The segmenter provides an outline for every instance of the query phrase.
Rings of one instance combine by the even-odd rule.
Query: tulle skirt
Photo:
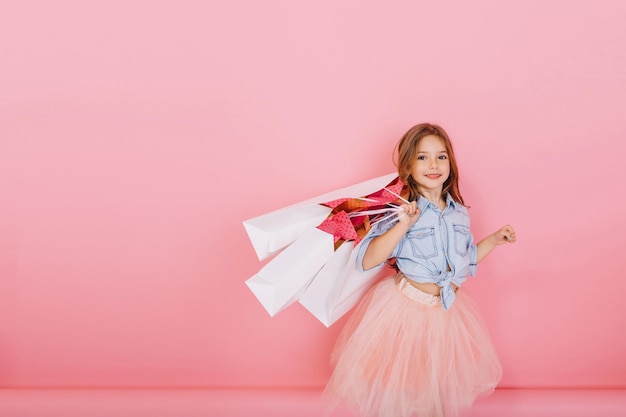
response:
[[[343,403],[365,417],[429,417],[456,416],[461,409],[470,407],[478,396],[491,393],[501,378],[502,369],[485,326],[472,301],[463,291],[459,291],[453,304],[448,310],[443,310],[439,297],[427,294],[410,285],[400,273],[396,278],[386,278],[369,290],[338,337],[331,359],[334,370],[324,392],[325,399],[333,406]]]

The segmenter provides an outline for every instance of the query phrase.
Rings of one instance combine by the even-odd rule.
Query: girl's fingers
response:
[[[406,206],[408,206],[408,212],[410,217],[414,217],[417,213],[418,211],[416,202],[412,202]]]
[[[502,231],[503,231],[504,238],[509,242],[514,242],[516,239],[515,232],[512,227],[511,228],[508,224],[507,226],[503,227]]]
[[[417,219],[417,217],[419,213],[416,202],[412,202],[407,204],[403,204],[400,206],[404,211],[408,220],[410,223],[414,223]]]

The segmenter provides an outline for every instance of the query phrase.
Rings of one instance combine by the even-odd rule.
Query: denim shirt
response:
[[[475,276],[477,266],[477,248],[469,228],[470,220],[466,207],[455,201],[447,194],[447,205],[442,212],[436,204],[420,196],[417,202],[420,213],[417,222],[412,225],[388,258],[396,258],[397,267],[409,279],[419,283],[436,283],[440,288],[442,307],[447,310],[454,302],[455,292],[451,284],[459,286],[467,279],[467,275]],[[363,270],[362,261],[365,253],[372,239],[382,234],[396,224],[397,220],[376,223],[362,241],[357,254],[358,269]]]

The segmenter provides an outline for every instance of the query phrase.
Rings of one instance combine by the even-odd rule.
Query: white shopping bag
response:
[[[242,222],[260,261],[276,253],[303,235],[306,231],[319,225],[328,215],[333,210],[320,204],[341,198],[353,198],[367,195],[384,187],[397,176],[397,173],[392,173],[324,194],[319,196]]]
[[[319,272],[299,300],[302,305],[327,327],[331,325],[356,305],[370,287],[386,273],[384,264],[366,271],[360,271],[357,266],[356,259],[358,248],[354,246],[354,240],[342,244]]]
[[[273,316],[297,300],[304,292],[317,273],[334,254],[334,236],[314,227],[308,230],[267,264],[256,274],[246,281],[247,285],[271,316]]]

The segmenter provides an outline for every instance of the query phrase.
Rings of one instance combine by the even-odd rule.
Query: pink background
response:
[[[518,244],[496,249],[466,286],[485,317],[504,365],[503,387],[626,387],[626,360],[624,249],[626,242],[623,189],[624,113],[626,106],[626,7],[622,1],[465,2],[367,1],[61,1],[0,2],[0,381],[2,387],[320,387],[327,380],[329,352],[345,318],[328,330],[297,303],[271,319],[243,282],[261,268],[241,221],[322,193],[392,171],[391,151],[399,136],[413,124],[427,120],[444,125],[454,141],[462,178],[462,193],[471,207],[473,231],[477,239],[510,222],[517,230]]]

